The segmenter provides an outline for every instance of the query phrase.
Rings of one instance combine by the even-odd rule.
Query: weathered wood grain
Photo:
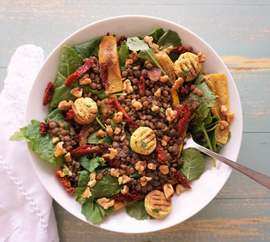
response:
[[[192,242],[207,242],[211,241],[234,242],[258,242],[270,240],[270,233],[269,229],[270,223],[270,203],[268,199],[215,199],[210,205],[195,216],[182,224],[173,227],[169,229],[154,233],[140,234],[120,234],[109,232],[95,228],[87,224],[80,221],[55,204],[56,215],[57,217],[61,241],[76,241],[79,237],[81,242],[87,241],[96,242],[103,242],[107,241],[116,242],[128,241],[133,242],[141,241],[148,242],[162,241],[171,242],[179,241]]]

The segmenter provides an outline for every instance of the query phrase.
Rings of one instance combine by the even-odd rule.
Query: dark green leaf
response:
[[[140,176],[138,172],[135,172],[131,174],[130,177],[135,179],[140,178]]]
[[[159,28],[155,29],[147,35],[153,37],[153,40],[156,44],[158,42],[160,38],[165,32],[162,28]]]
[[[126,42],[124,40],[121,44],[121,45],[118,52],[120,65],[122,67],[126,66],[125,65],[126,59],[128,58],[129,54],[129,49]]]
[[[177,33],[171,30],[167,30],[159,39],[158,44],[160,46],[166,47],[171,46],[175,46],[173,47],[181,45],[181,40]]]
[[[100,179],[92,189],[92,195],[94,198],[109,197],[110,197],[120,192],[121,188],[116,177],[113,177],[109,175],[104,175],[101,180]]]
[[[49,105],[50,105],[50,108],[54,108],[57,107],[59,102],[63,100],[75,100],[75,98],[70,92],[71,89],[70,88],[65,86],[66,85],[62,85],[58,87],[54,91],[52,99]]]
[[[128,215],[139,220],[143,220],[148,218],[149,217],[145,209],[144,203],[143,199],[142,201],[137,201],[129,202],[126,207],[126,211]]]
[[[205,167],[205,165],[204,156],[197,150],[193,148],[188,148],[183,151],[182,158],[184,162],[182,167],[181,170],[188,180],[192,181],[199,178],[204,171]]]
[[[87,58],[93,55],[97,56],[98,54],[98,50],[101,39],[100,37],[89,40],[89,41],[86,42],[74,45],[75,50],[76,50],[83,59],[86,58]]]
[[[87,187],[77,187],[76,186],[74,195],[76,200],[77,201],[82,204],[83,203],[86,201],[86,198],[82,197],[82,195],[84,192],[86,188]]]
[[[31,124],[23,128],[22,128],[11,137],[12,140],[21,140],[25,139],[29,145],[30,148],[41,160],[46,161],[50,163],[55,165],[59,165],[63,161],[63,157],[57,158],[54,155],[54,150],[55,148],[53,144],[49,135],[50,134],[47,134],[43,136],[41,136],[39,130],[40,122],[32,119]]]
[[[55,86],[57,87],[63,84],[66,77],[72,73],[79,67],[83,64],[83,60],[79,54],[78,54],[74,48],[66,46],[63,46],[60,51],[59,63],[58,68],[57,74],[55,82]]]
[[[127,45],[130,50],[133,51],[137,52],[138,51],[144,51],[149,49],[148,45],[142,40],[137,37],[131,37],[127,38]]]
[[[96,171],[95,170],[96,168],[105,163],[104,159],[100,157],[96,156],[98,157],[90,158],[86,155],[87,156],[82,156],[79,161],[80,161],[80,163],[84,168],[90,172]]]
[[[100,99],[103,99],[107,97],[106,92],[105,94],[105,90],[95,90],[90,88],[90,86],[83,85],[85,86],[82,86],[84,93],[91,93],[95,95]]]
[[[104,137],[105,138],[100,138],[96,136],[96,133],[91,134],[88,138],[88,143],[91,144],[110,144],[108,145],[112,144],[112,138],[108,136]]]
[[[111,209],[105,210],[92,199],[88,199],[82,206],[82,213],[86,218],[87,220],[92,222],[94,224],[99,224],[104,220],[107,215],[111,213]]]
[[[203,92],[203,96],[200,98],[202,99],[201,102],[204,102],[208,107],[212,107],[215,103],[216,99],[216,97],[213,93],[209,88],[207,84],[206,83],[202,83],[196,86]]]
[[[89,172],[85,170],[83,170],[79,172],[79,176],[78,185],[79,187],[83,187],[86,186],[89,180]]]
[[[60,110],[56,108],[57,109],[52,110],[49,114],[48,113],[47,120],[64,121],[64,116]]]

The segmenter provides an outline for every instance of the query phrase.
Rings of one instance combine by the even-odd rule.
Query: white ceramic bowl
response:
[[[50,54],[44,63],[35,81],[29,98],[26,118],[28,122],[32,119],[42,120],[46,117],[47,111],[42,105],[42,98],[44,90],[48,80],[54,80],[58,63],[59,51],[62,45],[70,45],[83,42],[97,36],[102,36],[108,32],[121,35],[132,36],[145,34],[157,27],[161,27],[176,31],[182,39],[184,44],[191,45],[195,50],[203,52],[206,56],[207,60],[204,66],[206,72],[221,72],[227,75],[229,82],[229,91],[230,95],[231,109],[235,114],[235,118],[231,128],[231,138],[229,142],[222,151],[222,154],[233,160],[237,160],[242,138],[242,113],[240,99],[235,83],[229,71],[219,56],[210,46],[194,33],[184,27],[164,19],[145,16],[121,16],[107,19],[92,23],[80,29],[72,34],[57,46]],[[197,213],[209,203],[219,192],[231,174],[231,169],[225,165],[218,162],[216,168],[209,167],[200,178],[200,179],[192,183],[192,189],[178,197],[174,195],[173,202],[173,209],[169,216],[163,220],[145,220],[139,221],[128,216],[124,211],[111,216],[98,227],[108,230],[129,233],[141,233],[161,230],[182,222]],[[62,207],[81,220],[87,221],[81,213],[81,205],[65,192],[63,188],[55,178],[54,171],[50,165],[37,159],[34,155],[29,152],[32,163],[41,182],[50,194]]]

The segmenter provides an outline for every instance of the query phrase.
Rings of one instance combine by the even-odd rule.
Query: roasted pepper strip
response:
[[[176,107],[180,105],[180,102],[177,90],[179,90],[179,89],[182,85],[184,81],[182,78],[178,78],[174,83],[171,89],[171,95],[173,103],[173,106]]]
[[[43,98],[43,105],[47,105],[50,101],[52,98],[54,90],[54,84],[51,82],[49,82],[46,87],[45,90]]]
[[[80,156],[90,154],[99,154],[103,152],[105,150],[99,145],[100,146],[87,145],[83,145],[85,146],[81,146],[72,150],[71,153],[72,156]]]
[[[89,58],[84,60],[84,64],[80,67],[74,72],[68,76],[65,80],[65,82],[64,82],[66,86],[71,86],[76,79],[77,79],[84,74],[92,67],[94,63],[93,59]]]
[[[183,138],[185,135],[188,123],[190,119],[191,115],[191,113],[187,105],[183,105],[183,108],[182,106],[180,113],[181,111],[181,116],[177,124],[177,128],[179,136]]]
[[[140,96],[145,96],[145,79],[143,75],[141,75],[139,81],[138,85],[139,89],[139,92]]]
[[[173,63],[169,56],[168,56],[166,52],[162,51],[161,51],[157,53],[156,52],[155,56],[158,62],[164,70],[165,72],[168,76],[171,82],[175,82],[174,81],[176,78],[174,70]]]
[[[99,50],[98,54],[99,60],[99,64],[104,68],[105,66],[106,74],[103,78],[107,77],[107,80],[103,80],[103,83],[106,83],[105,87],[107,93],[113,93],[122,91],[123,87],[120,69],[118,54],[117,49],[117,42],[116,37],[111,35],[108,35],[103,37],[99,46]]]

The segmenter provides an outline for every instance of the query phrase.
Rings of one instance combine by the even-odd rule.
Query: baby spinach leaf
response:
[[[60,110],[56,108],[57,109],[52,110],[49,114],[48,113],[47,120],[64,121],[64,116]]]
[[[93,198],[110,197],[120,192],[121,188],[116,177],[113,177],[109,175],[106,175],[102,177],[102,179],[97,182],[95,186],[91,189]]]
[[[78,186],[81,187],[85,187],[87,184],[89,180],[89,172],[85,170],[83,170],[79,172]]]
[[[26,127],[22,128],[11,137],[11,140],[15,140],[17,141],[22,140],[26,140],[30,148],[41,160],[46,161],[54,165],[58,165],[63,162],[63,158],[62,157],[56,158],[54,155],[54,151],[55,147],[52,142],[50,137],[48,133],[42,137],[39,131],[40,122],[35,120],[32,120],[30,124]]]
[[[127,45],[130,50],[133,51],[137,52],[138,51],[144,51],[149,49],[149,47],[144,41],[140,39],[136,36],[134,37],[128,37],[127,40]]]
[[[95,95],[100,99],[103,99],[107,97],[106,92],[105,94],[105,90],[95,90],[91,88],[89,87],[91,86],[87,86],[86,85],[82,86],[84,93],[91,93]]]
[[[65,86],[64,84],[56,88],[55,89],[52,98],[52,99],[49,105],[50,108],[54,108],[57,107],[58,103],[63,100],[75,100],[75,98],[70,92],[70,88]]]
[[[87,220],[92,222],[94,224],[100,224],[105,218],[107,216],[112,212],[112,209],[108,209],[106,210],[104,209],[91,198],[89,199],[83,203],[81,213],[85,216]]]
[[[182,158],[184,162],[182,167],[181,170],[185,176],[186,176],[189,181],[192,181],[199,178],[204,171],[205,167],[205,165],[204,156],[197,150],[193,148],[188,148],[183,151]]]
[[[215,104],[216,98],[216,97],[213,93],[209,88],[207,84],[203,82],[204,83],[202,83],[196,86],[203,92],[203,96],[199,98],[203,99],[200,101],[203,102],[209,107],[211,107]]]
[[[90,158],[86,155],[87,156],[82,156],[79,161],[80,161],[80,163],[84,168],[90,172],[96,171],[95,170],[96,168],[102,165],[104,165],[105,162],[103,158],[96,156],[98,157]]]
[[[123,41],[121,44],[121,45],[118,52],[120,65],[122,67],[126,66],[125,65],[126,59],[128,58],[129,54],[129,49],[127,45],[126,41]]]
[[[55,81],[55,86],[57,87],[63,84],[66,77],[72,73],[80,66],[83,64],[83,60],[81,56],[78,54],[74,48],[67,46],[63,46],[60,51],[59,63],[58,68],[57,75]]]
[[[75,190],[74,194],[76,201],[77,201],[82,204],[83,203],[86,201],[86,197],[85,199],[82,195],[84,192],[86,188],[87,187],[76,187]]]
[[[93,55],[97,56],[98,52],[98,50],[101,39],[99,36],[98,38],[94,38],[90,40],[83,43],[78,44],[74,45],[74,48],[77,52],[83,59],[86,58],[87,58]]]
[[[147,35],[153,37],[153,40],[156,44],[160,38],[165,32],[162,28],[159,28],[155,29]]]
[[[159,39],[158,44],[160,46],[166,47],[171,46],[177,46],[181,45],[181,40],[177,33],[176,32],[171,30],[167,30]]]
[[[141,220],[147,219],[149,217],[145,209],[144,203],[143,199],[142,201],[137,201],[129,202],[126,207],[126,211],[128,215],[136,219]]]

